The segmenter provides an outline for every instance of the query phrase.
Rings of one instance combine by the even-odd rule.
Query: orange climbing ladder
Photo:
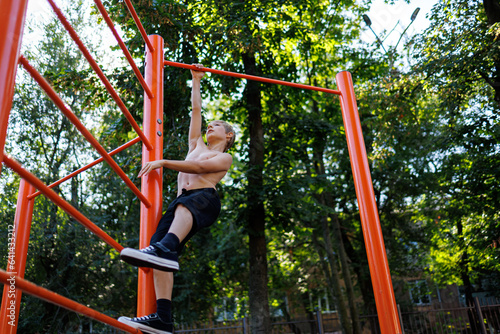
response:
[[[139,248],[147,246],[161,216],[162,206],[162,176],[160,168],[141,178],[141,190],[138,189],[113,159],[113,155],[142,140],[142,163],[162,159],[163,143],[163,71],[165,65],[193,69],[192,65],[163,60],[163,38],[156,35],[147,35],[130,1],[124,0],[145,42],[146,62],[144,78],[137,67],[100,0],[94,0],[103,18],[111,30],[144,91],[144,109],[143,130],[138,126],[124,104],[61,11],[53,0],[47,0],[61,22],[81,51],[137,134],[137,138],[108,153],[66,105],[43,77],[20,53],[21,42],[28,0],[0,0],[0,120],[0,161],[21,176],[14,223],[7,226],[9,240],[8,247],[8,261],[6,270],[0,270],[0,280],[4,285],[0,318],[0,334],[16,333],[22,291],[130,333],[139,333],[139,331],[101,313],[25,280],[24,276],[34,202],[38,195],[43,194],[119,253],[123,247],[76,209],[50,189],[105,160],[130,189],[141,200],[140,231]],[[57,106],[102,157],[48,186],[10,157],[4,151],[9,117],[13,98],[16,72],[19,63],[44,90]],[[351,76],[349,72],[339,72],[336,77],[338,90],[310,86],[278,80],[206,68],[207,72],[333,94],[339,96],[358,202],[380,326],[383,334],[401,333],[401,330],[373,188]],[[152,271],[147,269],[139,269],[137,311],[138,317],[155,312],[155,300]]]

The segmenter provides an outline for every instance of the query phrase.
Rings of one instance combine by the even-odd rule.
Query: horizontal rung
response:
[[[0,282],[8,286],[12,285],[17,289],[21,290],[26,293],[51,303],[65,308],[71,311],[73,311],[113,327],[130,333],[141,333],[137,329],[120,322],[113,318],[58,294],[35,284],[18,276],[12,275],[4,270],[0,270]]]

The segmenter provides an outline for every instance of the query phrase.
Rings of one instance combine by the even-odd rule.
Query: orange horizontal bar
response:
[[[4,284],[6,288],[13,285],[17,289],[21,290],[31,295],[43,300],[81,314],[98,321],[129,333],[137,334],[142,332],[134,328],[106,315],[74,301],[37,285],[29,281],[0,269],[0,281]]]
[[[48,186],[51,189],[68,180],[83,172],[105,160],[102,157],[73,172],[61,179],[55,182]],[[108,153],[112,156],[120,152],[136,143],[140,141],[140,137],[136,137],[136,138]],[[38,191],[26,197],[30,200],[36,197],[42,193]]]
[[[110,83],[102,71],[80,39],[76,32],[64,16],[60,9],[56,5],[53,0],[48,0],[55,13],[78,47],[100,79],[109,93],[117,104],[122,112],[148,149],[149,150],[153,149],[152,145],[142,131],[127,108]]]
[[[27,181],[36,188],[40,190],[41,192],[71,216],[109,245],[119,252],[124,248],[106,233],[92,222],[69,203],[63,199],[34,175],[25,169],[16,161],[8,156],[4,153],[3,162],[10,168],[16,172],[19,176]]]
[[[303,89],[323,92],[332,94],[341,95],[341,91],[319,87],[301,84],[293,83],[281,80],[273,79],[262,77],[250,75],[227,71],[219,70],[208,68],[199,69],[192,65],[169,61],[165,60],[163,65],[166,65],[188,69],[208,72],[216,74],[257,81],[268,83],[281,85],[293,87]]]
[[[44,79],[42,75],[35,70],[23,56],[20,57],[20,62],[23,66],[37,82],[52,100],[64,114],[75,126],[80,132],[98,152],[125,183],[147,207],[152,206],[150,202],[140,191],[118,165],[85,127],[78,118],[65,104],[62,100],[52,88],[48,82]]]
[[[133,6],[130,0],[125,0],[126,5],[134,20],[142,36],[150,51],[154,53],[155,49],[150,40]]]
[[[140,71],[134,61],[129,51],[119,35],[116,30],[114,25],[105,8],[100,0],[94,0],[94,1],[98,8],[100,12],[114,36],[128,61],[141,85],[150,99],[152,99],[154,96],[152,92],[147,84],[144,79]]]

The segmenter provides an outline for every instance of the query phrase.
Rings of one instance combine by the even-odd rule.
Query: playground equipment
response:
[[[134,120],[116,92],[53,0],[48,0],[55,13],[138,135],[134,140],[108,153],[104,149],[60,98],[50,85],[20,53],[22,35],[28,0],[0,0],[0,32],[0,84],[0,160],[21,176],[14,225],[9,230],[9,260],[6,271],[0,270],[0,281],[5,285],[0,313],[0,334],[16,333],[22,291],[130,333],[139,333],[135,329],[105,315],[27,281],[24,277],[34,199],[42,193],[119,253],[123,247],[57,194],[51,188],[105,160],[141,201],[140,234],[139,248],[146,248],[161,216],[162,206],[162,176],[160,168],[143,177],[140,191],[132,182],[113,159],[113,155],[142,140],[142,163],[162,159],[163,140],[163,70],[165,65],[191,69],[195,66],[163,60],[163,40],[161,36],[147,35],[130,1],[124,0],[146,44],[146,64],[144,78],[137,67],[100,0],[94,0],[102,16],[112,32],[144,90],[144,117],[142,131]],[[50,185],[46,185],[4,152],[9,116],[13,97],[16,71],[18,63],[35,79],[64,114],[103,157]],[[343,71],[336,75],[338,90],[310,86],[272,79],[206,68],[207,72],[328,93],[339,96],[358,202],[381,331],[385,334],[401,333],[401,330],[373,188],[350,72]],[[140,268],[138,275],[137,317],[155,312],[155,300],[152,270]]]

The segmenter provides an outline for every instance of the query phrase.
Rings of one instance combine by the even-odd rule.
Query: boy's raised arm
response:
[[[198,141],[202,136],[201,130],[202,122],[201,109],[202,105],[201,94],[201,80],[205,73],[205,72],[191,70],[192,76],[192,112],[190,124],[189,135],[189,151],[192,151],[196,146]],[[199,64],[195,64],[193,65],[202,70],[203,66]]]

